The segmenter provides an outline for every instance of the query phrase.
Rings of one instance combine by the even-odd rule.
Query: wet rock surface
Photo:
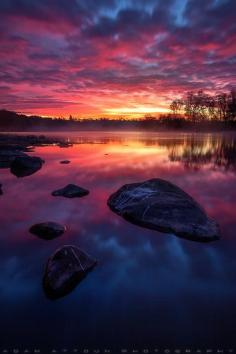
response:
[[[72,291],[85,277],[96,265],[98,262],[85,252],[78,248],[74,246],[68,246],[66,245],[56,251],[48,260],[45,271],[43,279],[43,286],[45,293],[48,298],[55,299],[59,298],[66,295]]]
[[[27,156],[28,155],[24,156],[16,157],[12,163],[11,164],[11,173],[18,177],[23,177],[31,175],[38,171],[42,166],[44,162],[40,157],[35,157]]]
[[[21,147],[22,148],[23,146],[23,151],[28,151],[27,149],[37,146],[58,145],[66,146],[66,147],[74,145],[72,143],[68,143],[67,139],[62,137],[52,137],[44,135],[38,135],[36,132],[35,135],[27,135],[27,133],[24,134],[26,135],[21,135],[10,133],[0,133],[0,148],[1,150],[1,145],[10,146],[17,145]]]
[[[43,223],[39,223],[32,226],[31,227],[29,231],[33,234],[37,236],[42,239],[49,240],[51,240],[60,236],[66,231],[66,227],[57,223],[53,222],[45,222]]]
[[[10,167],[12,163],[15,159],[15,158],[20,157],[24,157],[28,155],[26,154],[20,150],[16,150],[12,149],[9,150],[5,149],[1,149],[0,147],[0,168],[10,168]]]
[[[209,218],[203,208],[190,196],[181,189],[170,182],[160,179],[153,179],[140,183],[126,184],[108,198],[108,204],[112,211],[113,211],[127,220],[137,225],[162,232],[173,233],[177,236],[190,240],[205,242],[216,240],[220,238],[220,230],[218,225],[213,219]]]
[[[26,147],[22,145],[16,144],[12,144],[8,143],[10,144],[5,143],[5,144],[0,142],[0,151],[27,151],[27,147]]]
[[[68,185],[61,189],[56,190],[52,192],[52,195],[55,196],[62,196],[68,198],[82,197],[88,195],[89,193],[89,191],[88,190],[73,184],[68,184]]]

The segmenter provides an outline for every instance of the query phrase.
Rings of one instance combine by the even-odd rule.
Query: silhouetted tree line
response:
[[[236,91],[232,90],[228,93],[222,93],[214,95],[207,94],[202,91],[195,92],[189,92],[181,99],[174,99],[170,105],[170,109],[171,113],[166,115],[162,115],[158,117],[151,115],[147,115],[142,119],[124,119],[126,118],[112,119],[105,118],[97,119],[76,119],[71,116],[67,119],[61,118],[43,118],[39,116],[28,116],[5,110],[0,110],[0,131],[4,132],[11,131],[69,131],[92,130],[136,130],[161,131],[170,130],[209,131],[236,130]]]
[[[232,90],[227,93],[219,93],[215,95],[210,95],[201,90],[197,92],[189,92],[181,99],[174,99],[170,105],[170,109],[172,113],[172,118],[180,118],[180,116],[184,114],[184,117],[187,118],[193,122],[200,122],[208,120],[217,120],[227,122],[232,121],[236,119],[236,91]]]

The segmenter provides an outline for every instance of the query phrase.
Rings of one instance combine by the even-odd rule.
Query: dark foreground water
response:
[[[17,178],[7,169],[0,169],[0,181],[3,185],[3,194],[0,198],[0,306],[1,310],[0,323],[1,348],[74,348],[116,348],[175,347],[230,348],[236,344],[236,152],[236,137],[232,135],[204,135],[121,133],[84,133],[67,137],[78,142],[68,149],[53,146],[39,147],[32,154],[43,158],[46,162],[40,171],[29,177]],[[222,240],[205,244],[180,239],[172,235],[148,230],[132,225],[110,211],[106,204],[108,196],[123,184],[142,181],[154,177],[164,178],[176,184],[192,195],[220,224],[222,231]],[[64,298],[53,301],[46,298],[41,285],[43,272],[47,259],[56,249],[65,244],[72,244],[80,247],[98,259],[99,265],[73,292]],[[68,225],[68,232],[56,240],[44,241],[30,234],[28,230],[32,224],[50,220]],[[51,196],[52,190],[62,187],[68,183],[75,183],[90,190],[89,196],[79,199],[56,198]],[[70,159],[72,164],[62,165],[58,162],[63,159]]]

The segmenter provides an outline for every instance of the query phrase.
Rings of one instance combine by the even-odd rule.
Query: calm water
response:
[[[17,179],[8,169],[0,169],[0,181],[3,185],[4,194],[0,198],[0,304],[1,308],[0,331],[2,347],[88,347],[184,347],[188,346],[207,347],[233,347],[235,343],[236,323],[236,308],[235,304],[236,288],[236,135],[200,135],[121,133],[83,133],[77,136],[68,134],[68,140],[77,140],[71,148],[60,148],[55,146],[39,147],[32,154],[46,159],[43,168],[32,176]],[[145,180],[154,177],[164,178],[176,184],[192,195],[220,224],[223,236],[221,241],[204,244],[180,239],[174,236],[144,229],[129,223],[110,211],[106,204],[108,196],[123,184]],[[51,253],[64,244],[77,245],[98,259],[99,265],[70,295],[51,302],[45,297],[41,284],[45,264]],[[27,231],[32,224],[50,220],[68,225],[68,232],[56,240],[46,241],[36,238]],[[79,199],[54,198],[50,195],[52,190],[62,187],[68,183],[75,183],[90,190],[89,196]],[[72,164],[62,165],[58,162],[63,159],[70,159]]]

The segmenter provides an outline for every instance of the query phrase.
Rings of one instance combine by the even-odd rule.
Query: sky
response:
[[[43,116],[72,117],[98,117],[107,116],[116,117],[127,116],[132,117],[167,112],[172,99],[181,96],[185,91],[202,89],[208,92],[225,91],[236,85],[236,0],[73,0],[0,0],[0,46],[1,50],[0,69],[0,108],[8,109],[27,114],[38,114]]]

